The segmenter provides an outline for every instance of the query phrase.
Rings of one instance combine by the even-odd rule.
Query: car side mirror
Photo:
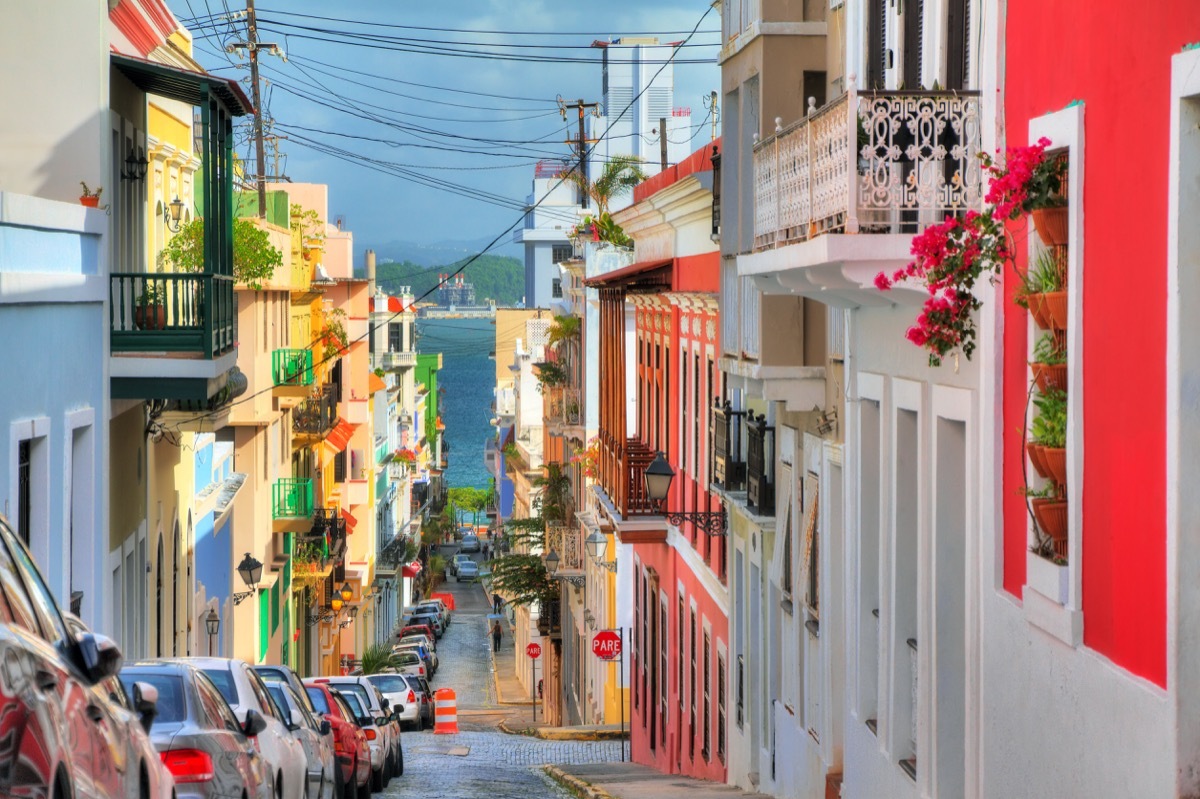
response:
[[[135,711],[139,714],[141,726],[148,733],[152,727],[153,721],[157,713],[157,704],[159,693],[157,687],[145,682],[135,682],[133,686],[133,703]]]
[[[318,730],[320,735],[324,736],[330,734],[332,730],[331,722],[327,719],[322,719],[319,725]]]
[[[302,712],[298,709],[293,709],[289,715],[290,724],[289,727],[292,731],[299,729],[304,726],[304,720]]]
[[[266,729],[267,725],[266,719],[255,709],[251,708],[247,710],[244,722],[242,728],[243,733],[248,737],[255,737],[260,733]]]
[[[78,636],[76,645],[85,675],[91,683],[95,684],[119,674],[123,659],[119,648],[113,640],[103,635],[85,631]]]
[[[390,707],[390,702],[387,698],[383,698],[381,706],[384,711],[387,711]]]

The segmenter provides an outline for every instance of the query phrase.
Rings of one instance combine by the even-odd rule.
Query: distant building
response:
[[[525,246],[525,280],[524,303],[527,308],[546,308],[562,299],[562,277],[558,264],[572,256],[573,248],[567,236],[580,219],[581,209],[578,187],[562,180],[563,173],[572,167],[568,160],[541,160],[535,167],[532,191],[527,198],[527,211],[523,227],[514,230],[514,242]]]
[[[438,305],[442,307],[475,306],[475,292],[473,284],[464,282],[462,275],[453,276],[446,274],[439,274]]]

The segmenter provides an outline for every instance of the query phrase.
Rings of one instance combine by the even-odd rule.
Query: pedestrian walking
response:
[[[493,652],[499,652],[502,638],[502,628],[499,620],[493,621],[491,633],[493,640]]]
[[[494,593],[492,598],[493,608],[493,613],[500,613],[502,608],[503,600],[501,596],[497,593]]]

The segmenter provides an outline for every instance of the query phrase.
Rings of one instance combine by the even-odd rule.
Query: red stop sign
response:
[[[596,633],[592,641],[592,648],[593,654],[602,659],[609,660],[614,659],[620,656],[622,651],[621,639],[616,632],[609,630],[603,630]]]
[[[539,657],[541,653],[541,648],[539,644],[535,643],[529,643],[526,648],[526,653],[531,659],[535,659]]]

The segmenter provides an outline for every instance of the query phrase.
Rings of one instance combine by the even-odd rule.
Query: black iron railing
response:
[[[752,512],[761,516],[773,516],[775,512],[774,459],[774,427],[767,424],[764,416],[760,414],[756,417],[747,419],[747,505]]]
[[[733,410],[728,399],[723,404],[717,399],[712,412],[711,432],[713,465],[712,469],[713,483],[726,491],[745,491],[746,475],[746,464],[741,458],[741,419],[743,412]]]
[[[539,614],[538,625],[539,633],[543,636],[561,636],[562,632],[561,605],[558,599],[541,603]]]
[[[316,394],[300,403],[292,412],[294,433],[316,436],[325,436],[337,422],[337,410],[336,387],[331,384],[324,384]]]

